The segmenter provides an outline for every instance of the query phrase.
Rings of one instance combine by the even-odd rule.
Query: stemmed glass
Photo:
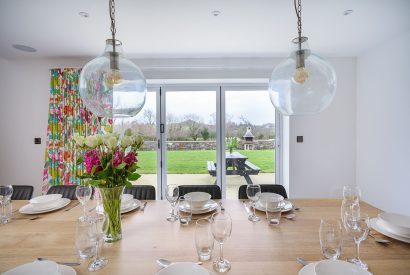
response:
[[[90,200],[92,192],[92,187],[90,186],[78,186],[76,187],[76,191],[75,193],[77,198],[83,207],[83,214],[80,218],[84,220],[88,219],[87,218],[86,209],[86,205],[89,200]]]
[[[7,186],[0,185],[0,207],[1,205],[0,214],[0,224],[4,224],[9,222],[11,215],[11,208],[7,207],[8,205],[9,207],[10,200],[13,193],[13,189],[11,185],[5,185]]]
[[[165,194],[166,198],[171,204],[172,211],[169,217],[167,217],[167,221],[169,221],[173,222],[177,220],[178,218],[178,217],[175,213],[175,206],[179,196],[179,187],[175,184],[170,184],[166,186]]]
[[[247,197],[252,201],[253,209],[253,214],[248,217],[248,221],[249,220],[253,222],[257,222],[260,221],[260,218],[256,216],[255,210],[256,204],[256,202],[260,199],[261,193],[261,189],[260,185],[254,184],[252,185],[248,185],[246,191]]]
[[[359,204],[361,196],[361,191],[359,187],[355,185],[348,185],[343,187],[343,199],[341,207],[341,218],[343,223],[344,223],[345,213],[349,213],[358,212],[360,211],[360,206]]]
[[[359,253],[360,243],[367,238],[369,231],[369,215],[362,213],[354,212],[352,213],[345,213],[344,226],[349,235],[353,237],[356,245],[356,258],[350,259],[348,261],[357,265],[366,270],[368,269],[368,265],[363,261],[359,257]]]
[[[91,242],[95,244],[95,259],[89,264],[88,269],[90,271],[95,271],[100,269],[107,265],[108,261],[107,259],[103,258],[99,258],[98,248],[100,243],[102,239],[108,223],[106,221],[107,218],[105,213],[101,213],[95,212],[88,218],[90,224],[89,237],[91,241]]]
[[[218,213],[214,213],[211,218],[211,225],[212,233],[214,238],[220,245],[220,258],[213,262],[214,269],[218,272],[223,273],[229,271],[231,267],[231,265],[229,261],[223,258],[223,245],[225,240],[231,235],[232,227],[232,222],[231,218],[229,214],[225,212],[220,212]]]
[[[342,229],[340,221],[328,221],[322,219],[319,230],[319,236],[321,249],[323,254],[325,258],[334,260],[338,259],[341,253],[342,241]]]

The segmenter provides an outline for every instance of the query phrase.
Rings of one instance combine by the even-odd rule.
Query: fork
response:
[[[144,202],[143,207],[142,206],[141,210],[143,213],[147,204],[147,202]]]

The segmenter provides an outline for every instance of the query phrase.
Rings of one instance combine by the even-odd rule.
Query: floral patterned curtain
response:
[[[85,136],[98,133],[100,130],[100,122],[98,118],[85,108],[80,97],[78,87],[78,82],[81,69],[66,68],[62,69],[51,69],[51,75],[50,88],[49,111],[46,148],[45,153],[45,162],[43,174],[43,193],[47,192],[50,185],[61,185],[78,184],[77,175],[81,175],[83,167],[76,165],[77,156],[76,147],[71,137],[75,133]]]

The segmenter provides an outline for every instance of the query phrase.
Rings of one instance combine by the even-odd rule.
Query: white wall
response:
[[[290,138],[289,159],[290,163],[289,180],[290,196],[300,198],[313,198],[317,197],[338,198],[342,196],[342,189],[343,185],[355,184],[356,148],[356,59],[352,58],[330,59],[335,68],[337,76],[337,93],[331,105],[320,114],[311,116],[296,116],[290,117]],[[296,143],[296,136],[304,136],[304,143]]]
[[[358,58],[358,84],[357,107],[357,183],[361,187],[364,200],[385,211],[396,212],[410,215],[410,90],[409,86],[410,68],[410,56],[408,48],[410,44],[410,31],[375,47]]]
[[[289,184],[290,197],[339,197],[341,185],[355,183],[355,150],[356,70],[356,58],[335,58],[330,60],[335,67],[338,77],[338,89],[334,101],[325,112],[317,116],[294,118],[290,119],[289,168]],[[1,122],[2,132],[0,146],[0,182],[15,184],[31,184],[35,186],[35,195],[39,194],[41,190],[48,111],[50,68],[63,67],[81,67],[90,59],[44,59],[39,60],[11,62],[0,60],[1,94]],[[162,79],[203,78],[213,79],[234,78],[269,78],[273,67],[282,59],[241,58],[243,59],[198,59],[136,60],[148,79]],[[43,139],[42,145],[34,145],[33,138],[37,136]],[[304,135],[304,144],[296,143],[296,135]]]

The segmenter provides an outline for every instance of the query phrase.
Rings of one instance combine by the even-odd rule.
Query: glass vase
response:
[[[106,214],[107,219],[107,223],[103,240],[108,243],[115,242],[122,238],[121,221],[121,197],[124,187],[120,185],[119,187],[107,188],[99,188],[102,200],[103,207]]]

